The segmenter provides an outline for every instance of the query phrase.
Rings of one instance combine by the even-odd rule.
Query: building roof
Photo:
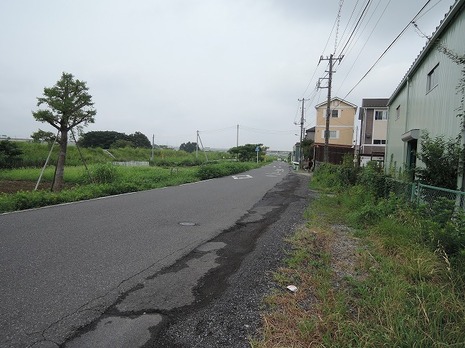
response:
[[[463,10],[465,4],[465,0],[456,0],[445,17],[440,23],[431,37],[423,49],[417,57],[399,85],[389,99],[388,106],[392,101],[403,88],[406,83],[409,79],[415,72],[418,68],[429,52],[433,50],[438,39],[454,20],[457,15]]]
[[[368,108],[373,107],[373,108],[380,107],[387,107],[389,99],[390,98],[365,98],[367,99],[362,99],[362,107]]]
[[[337,97],[333,97],[332,99],[331,97],[331,102],[335,101],[339,101],[340,103],[344,103],[354,108],[358,108],[357,105],[351,103],[341,98]],[[327,101],[325,99],[325,101],[315,106],[316,109],[322,106],[327,105]]]

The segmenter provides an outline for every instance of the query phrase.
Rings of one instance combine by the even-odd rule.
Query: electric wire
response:
[[[338,18],[336,15],[336,18],[334,22],[331,30],[325,45],[323,49],[322,54],[319,56],[323,56],[323,55],[327,48],[331,39],[333,33],[338,23]],[[314,80],[314,78],[317,72],[321,59],[317,64],[309,81],[303,93],[302,92],[302,97],[303,99],[305,95],[310,87],[310,86]],[[360,0],[357,0],[357,4],[358,2]],[[344,1],[342,0],[341,0],[342,2]]]
[[[350,95],[353,91],[365,78],[373,69],[386,54],[407,30],[410,26],[417,18],[423,11],[428,5],[431,1],[432,0],[428,0],[413,18],[402,30],[390,44],[383,52],[368,70],[361,78],[349,91],[345,96],[343,99],[346,99],[348,95]]]
[[[339,56],[343,56],[346,48],[349,44],[350,43],[353,36],[354,36],[362,21],[366,15],[368,9],[371,3],[371,0],[368,0],[364,8],[363,8],[362,12],[357,21],[350,35],[345,44],[338,55]]]
[[[344,29],[343,33],[341,37],[341,40],[338,45],[339,48],[339,44],[341,44],[351,21],[358,6],[359,0],[357,0],[352,11],[348,21],[347,22],[346,27]],[[337,52],[337,49],[336,50]]]
[[[384,8],[377,21],[371,31],[364,44],[360,50],[352,65],[345,76],[340,85],[341,87],[337,90],[336,95],[337,95],[339,91],[342,87],[350,74],[355,66],[360,56],[361,55],[372,36],[380,21],[383,17],[392,0],[389,0],[385,7]],[[376,11],[377,6],[374,10]],[[379,1],[377,7],[380,3]],[[352,48],[351,48],[348,53],[349,53]],[[370,19],[371,21],[371,16]]]
[[[357,35],[348,46],[347,52],[343,55],[346,57],[350,54],[367,28],[369,24],[370,24],[378,8],[381,3],[381,0],[378,0],[378,1],[374,9],[371,13],[363,28],[358,32],[357,30]],[[380,16],[372,29],[370,34],[364,46],[363,45],[364,48],[366,44],[376,28],[384,14],[386,10],[391,2],[391,0],[389,0],[384,10]],[[359,50],[358,57],[360,56],[363,51],[363,49]]]

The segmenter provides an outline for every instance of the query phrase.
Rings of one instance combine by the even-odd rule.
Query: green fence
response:
[[[407,200],[419,205],[431,205],[438,201],[446,201],[455,202],[455,205],[465,208],[465,192],[436,187],[414,182],[414,183],[405,182],[392,179],[386,179],[386,196],[388,196],[391,192],[398,196],[405,198]]]

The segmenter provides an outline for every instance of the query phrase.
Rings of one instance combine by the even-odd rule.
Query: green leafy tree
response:
[[[244,144],[246,145],[231,148],[227,151],[231,154],[238,157],[239,161],[245,162],[248,161],[252,161],[256,160],[257,154],[256,149],[259,148],[259,160],[263,162],[264,154],[265,156],[266,147],[263,147],[263,144]]]
[[[111,144],[110,148],[119,148],[134,147],[134,145],[132,141],[121,139],[119,139],[117,140]]]
[[[305,160],[309,161],[313,159],[313,149],[314,141],[310,139],[304,139],[303,138],[302,143],[303,156]]]
[[[114,131],[90,131],[82,134],[78,142],[79,145],[83,147],[93,147],[91,148],[99,147],[105,149],[109,149],[113,143],[119,140],[127,140],[127,134],[121,133]]]
[[[448,139],[447,140],[442,136],[431,138],[427,132],[422,134],[421,141],[421,151],[417,154],[419,159],[424,163],[425,167],[417,167],[415,170],[417,175],[421,182],[429,185],[451,189],[457,189],[457,179],[459,158],[462,156],[462,152],[459,140]]]
[[[88,93],[88,89],[86,82],[75,79],[73,75],[68,73],[63,72],[61,77],[53,87],[48,88],[44,88],[43,97],[36,98],[38,101],[37,106],[45,105],[46,109],[41,109],[32,112],[33,116],[37,121],[47,123],[58,130],[60,134],[58,140],[60,147],[57,164],[54,184],[52,189],[55,191],[60,191],[64,183],[64,172],[68,141],[68,133],[76,127],[82,127],[95,122],[96,111],[93,106],[92,97]]]
[[[195,142],[186,142],[188,143],[183,143],[181,144],[179,149],[189,153],[191,153],[195,152],[197,147],[197,143]]]
[[[55,134],[51,132],[41,130],[40,128],[39,130],[31,134],[31,138],[33,139],[33,142],[37,143],[46,142],[50,144],[55,140]]]
[[[136,132],[133,134],[129,134],[131,135],[127,136],[127,140],[131,141],[132,142],[134,147],[143,148],[151,148],[152,146],[150,140],[145,135],[140,132]]]
[[[134,147],[151,148],[151,144],[149,140],[145,135],[140,132],[135,132],[134,134],[128,135],[127,134],[114,131],[93,131],[82,134],[78,142],[79,145],[83,147],[100,147],[106,149],[118,147],[123,147],[130,146]]]
[[[0,168],[13,168],[18,164],[21,159],[20,157],[23,153],[21,149],[19,148],[18,144],[12,142],[8,140],[0,141]]]

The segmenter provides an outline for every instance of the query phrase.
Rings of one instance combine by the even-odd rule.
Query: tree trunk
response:
[[[64,183],[64,170],[66,158],[67,149],[68,137],[67,131],[60,131],[60,138],[59,143],[60,147],[57,164],[55,178],[52,190],[55,192],[58,192],[62,190]]]

